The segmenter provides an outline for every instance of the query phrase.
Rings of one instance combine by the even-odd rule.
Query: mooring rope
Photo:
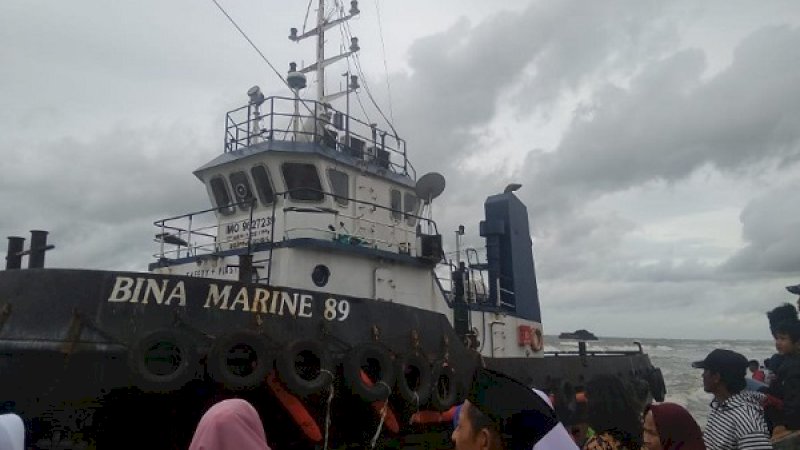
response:
[[[326,410],[325,424],[324,437],[324,443],[323,450],[328,450],[329,438],[329,430],[331,422],[331,406],[332,400],[334,396],[334,385],[333,381],[334,377],[332,372],[322,368],[321,373],[327,373],[331,378],[331,382],[329,386],[329,394],[327,399]]]
[[[385,418],[387,413],[388,407],[388,394],[387,397],[383,402],[384,402],[381,410],[379,423],[376,431],[370,442],[371,449],[375,448],[378,438],[382,430]],[[383,385],[387,390],[388,393],[391,394],[391,388],[388,384],[381,380],[377,384]]]

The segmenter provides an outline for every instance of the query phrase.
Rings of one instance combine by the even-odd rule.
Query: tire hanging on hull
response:
[[[432,382],[433,384],[431,398],[431,405],[435,410],[442,411],[446,411],[452,407],[456,402],[458,398],[458,388],[456,382],[456,374],[454,368],[444,361],[440,361],[434,364],[432,371]]]
[[[354,393],[367,402],[386,400],[391,394],[395,381],[395,373],[390,353],[379,345],[372,343],[357,346],[348,352],[343,363],[343,375],[347,384]],[[371,383],[366,383],[362,378],[362,371],[366,373]]]
[[[134,343],[129,350],[128,359],[128,364],[135,378],[135,386],[146,392],[166,393],[178,390],[195,377],[199,364],[199,358],[196,348],[187,334],[179,330],[173,329],[159,329],[149,332],[136,339]]]
[[[267,375],[272,368],[274,358],[270,353],[266,339],[260,334],[250,331],[236,331],[219,338],[215,341],[208,356],[207,367],[212,379],[233,390],[254,388],[263,384]]]
[[[396,385],[397,391],[403,399],[409,404],[418,408],[427,403],[431,395],[432,375],[430,366],[423,356],[417,353],[408,353],[398,358],[396,366],[397,368],[397,380]]]
[[[286,349],[277,356],[276,367],[280,378],[293,394],[303,396],[319,393],[333,382],[333,366],[332,357],[323,343],[317,340],[300,340],[290,343]]]

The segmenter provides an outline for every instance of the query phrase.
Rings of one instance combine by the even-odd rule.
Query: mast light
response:
[[[349,3],[351,4],[351,9],[350,7],[349,13],[352,17],[360,13],[360,11],[358,8],[358,2],[357,0],[353,0]]]
[[[360,50],[360,48],[358,42],[358,38],[356,37],[352,37],[351,40],[350,51],[352,52],[356,52]]]
[[[289,39],[293,41],[298,41],[299,39],[298,34],[297,36],[298,31],[297,28],[292,27],[290,30],[290,32]]]
[[[295,91],[299,91],[300,89],[304,89],[307,85],[306,76],[302,73],[297,71],[297,66],[295,62],[291,62],[289,65],[289,70],[286,80],[290,88]]]
[[[349,89],[354,90],[358,89],[360,86],[358,80],[358,76],[356,75],[351,75],[350,78],[350,83],[348,87]]]
[[[264,102],[265,98],[264,94],[261,92],[260,87],[256,85],[252,87],[247,91],[247,95],[249,96],[250,100],[250,104],[256,105],[260,105]]]

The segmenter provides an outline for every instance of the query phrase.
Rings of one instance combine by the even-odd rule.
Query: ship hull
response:
[[[297,412],[278,391],[284,388],[323,433],[328,413],[333,419],[327,433],[331,446],[364,445],[381,426],[380,445],[407,447],[447,442],[449,420],[412,421],[419,410],[444,410],[463,399],[474,369],[483,364],[551,393],[564,421],[575,420],[574,395],[593,374],[614,373],[640,387],[645,383],[643,397],[653,396],[652,365],[643,352],[607,355],[584,353],[525,358],[485,358],[464,346],[445,315],[395,303],[279,287],[212,279],[130,272],[52,269],[0,271],[0,404],[3,410],[18,412],[26,422],[31,444],[45,448],[112,448],[186,448],[201,414],[216,401],[234,396],[247,398],[259,409],[270,441],[279,448],[311,448],[318,444],[310,431],[298,425]],[[410,354],[427,366],[419,378],[434,377],[428,388],[441,391],[438,399],[416,404],[402,395],[398,384],[387,385],[388,408],[397,425],[382,421],[376,402],[365,396],[375,393],[368,386],[357,388],[347,374],[363,348],[376,353],[362,369],[378,382],[385,374],[369,372],[371,363],[396,365]],[[251,364],[261,378],[250,384],[221,376],[213,368],[226,363],[216,348],[223,342],[252,339],[260,341],[254,346],[269,361]],[[330,360],[330,377],[323,389],[314,389],[302,379],[285,380],[287,350],[312,341],[319,345],[305,348],[306,353],[321,352],[320,360]],[[155,337],[176,336],[175,345],[183,350],[179,376],[163,375],[143,362],[143,351],[161,351]],[[283,388],[278,389],[264,381],[274,375]],[[298,380],[305,392],[292,392]]]

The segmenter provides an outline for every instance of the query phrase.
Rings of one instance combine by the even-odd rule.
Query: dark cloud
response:
[[[743,229],[743,237],[748,245],[740,250],[723,265],[722,270],[738,275],[771,273],[786,274],[800,274],[800,240],[797,235],[800,228],[800,179],[750,201],[741,214]]]

